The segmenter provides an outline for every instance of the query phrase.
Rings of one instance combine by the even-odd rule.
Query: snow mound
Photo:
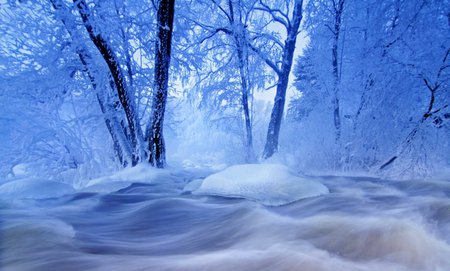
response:
[[[107,193],[119,190],[125,188],[134,183],[164,183],[173,182],[177,177],[173,171],[169,169],[161,169],[155,168],[150,165],[146,163],[142,163],[130,168],[126,168],[114,174],[90,180],[83,187],[79,187],[81,191],[88,192]]]
[[[268,206],[277,206],[291,203],[301,199],[323,195],[329,193],[328,188],[319,182],[305,179],[298,176],[287,167],[283,165],[275,164],[245,164],[232,166],[224,170],[209,176],[204,180],[198,189],[191,193],[198,195],[211,195],[238,198],[243,198],[255,201]]]
[[[19,180],[15,180],[4,184],[0,186],[0,197],[4,198],[8,198],[37,199],[54,198],[73,193],[75,192],[75,189],[70,185],[61,182],[38,179],[21,179]]]

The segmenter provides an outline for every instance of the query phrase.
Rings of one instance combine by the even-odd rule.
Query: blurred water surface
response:
[[[121,270],[253,270],[350,271],[354,270],[393,271],[411,270],[450,271],[450,181],[390,181],[368,178],[325,177],[320,179],[331,189],[329,195],[301,200],[292,204],[278,207],[266,207],[250,201],[217,197],[195,196],[181,191],[189,178],[174,183],[136,184],[112,193],[95,193],[81,192],[56,198],[44,199],[0,199],[0,270],[9,271],[31,270],[35,271],[62,270]]]

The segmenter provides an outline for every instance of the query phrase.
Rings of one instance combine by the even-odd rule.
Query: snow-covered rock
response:
[[[205,178],[199,188],[193,191],[193,194],[202,195],[210,195],[239,198],[244,198],[255,201],[270,206],[277,206],[287,204],[305,198],[323,195],[329,193],[328,188],[320,182],[306,179],[298,176],[287,167],[283,165],[275,164],[244,164],[233,166]]]
[[[28,178],[30,179],[21,179],[12,181],[4,184],[0,186],[0,197],[5,198],[9,197],[12,198],[23,198],[36,199],[53,198],[62,196],[68,194],[74,193],[75,189],[70,185],[61,182],[38,179]]]
[[[177,177],[173,170],[167,169],[161,169],[155,168],[146,163],[141,163],[134,167],[126,168],[111,175],[106,176],[90,180],[82,187],[80,187],[80,191],[88,192],[107,193],[119,190],[127,187],[133,183],[169,183],[174,181]]]

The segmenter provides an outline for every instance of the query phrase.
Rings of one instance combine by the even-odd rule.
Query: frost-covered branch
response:
[[[260,6],[255,7],[255,10],[258,10],[269,13],[273,20],[281,24],[287,29],[291,28],[291,23],[288,14],[281,10],[276,8],[272,8],[263,2],[263,0],[259,0],[259,2]]]

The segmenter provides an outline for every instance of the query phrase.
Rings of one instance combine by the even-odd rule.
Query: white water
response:
[[[420,181],[400,182],[363,178],[324,178],[320,179],[330,188],[330,194],[318,197],[305,199],[281,207],[266,207],[251,201],[192,195],[183,193],[183,188],[188,181],[200,177],[193,173],[180,175],[178,181],[169,183],[135,184],[116,192],[106,193],[81,192],[51,199],[22,199],[0,198],[0,270],[10,271],[31,270],[35,271],[62,270],[66,271],[77,270],[196,270],[253,270],[350,271],[354,270],[393,271],[450,271],[450,181]]]

